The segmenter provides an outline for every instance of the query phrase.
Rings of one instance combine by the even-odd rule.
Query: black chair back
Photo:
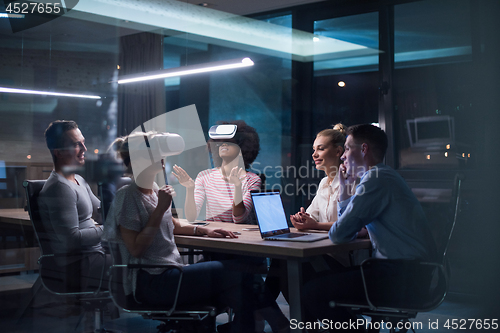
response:
[[[27,206],[30,217],[40,248],[42,255],[53,254],[50,246],[50,240],[41,219],[39,208],[38,201],[39,194],[45,184],[46,180],[25,180],[23,183],[23,187],[25,188],[27,200]]]
[[[107,215],[111,204],[115,197],[116,191],[123,187],[123,186],[131,184],[133,180],[128,177],[121,177],[112,182],[98,182],[98,192],[101,202],[101,212],[103,221],[103,225]]]
[[[363,271],[369,273],[365,278],[365,288],[367,300],[375,307],[379,309],[396,309],[400,311],[415,312],[431,310],[438,306],[442,301],[447,290],[447,283],[444,269],[441,265],[433,263],[427,263],[416,260],[411,260],[369,259],[362,264]]]
[[[50,291],[54,293],[66,293],[69,291],[64,274],[61,274],[61,270],[55,269],[58,267],[50,245],[50,238],[41,218],[38,199],[46,180],[26,180],[22,183],[25,189],[27,201],[27,206],[34,231],[40,247],[41,256],[38,260],[39,264],[39,272],[43,285]]]

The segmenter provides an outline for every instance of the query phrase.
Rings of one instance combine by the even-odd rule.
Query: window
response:
[[[395,50],[394,93],[397,122],[395,128],[400,129],[396,136],[396,149],[399,153],[399,166],[404,169],[423,168],[455,169],[472,166],[475,158],[477,137],[470,126],[469,117],[475,110],[474,96],[471,88],[472,66],[471,30],[469,0],[453,1],[439,0],[441,1],[424,1],[395,6]]]

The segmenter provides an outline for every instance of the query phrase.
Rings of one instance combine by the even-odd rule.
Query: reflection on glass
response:
[[[328,59],[320,61],[315,61],[314,65],[315,75],[319,72],[327,71],[329,73],[350,73],[363,71],[374,71],[378,70],[378,51],[379,44],[378,21],[378,12],[368,13],[324,20],[314,22],[314,34],[321,36],[332,38],[362,46],[369,48],[373,52],[368,52],[364,54],[346,52],[342,55],[336,55],[334,59]]]
[[[420,148],[422,147],[428,149],[440,149],[445,143],[448,148],[451,142],[453,145],[455,140],[454,118],[449,116],[437,116],[433,117],[423,117],[407,120],[407,129],[411,147]]]
[[[395,54],[394,88],[395,108],[397,112],[396,128],[401,128],[396,134],[395,148],[399,154],[399,167],[403,169],[455,169],[472,167],[471,161],[464,152],[472,151],[477,138],[470,126],[470,117],[477,111],[473,103],[474,95],[471,88],[470,77],[473,72],[472,63],[470,5],[468,0],[435,0],[431,1],[420,1],[394,6]]]
[[[378,97],[379,75],[378,71],[379,25],[378,12],[372,12],[317,21],[314,22],[314,34],[323,37],[333,38],[365,47],[373,52],[364,55],[349,53],[338,55],[333,59],[314,61],[313,120],[313,133],[317,133],[330,125],[340,122],[348,126],[360,123],[371,123],[378,122]],[[303,162],[303,166],[307,161],[305,156]]]
[[[428,0],[394,6],[394,20],[395,34],[394,38],[395,60],[395,68],[400,68],[408,66],[418,66],[447,62],[467,61],[471,59],[472,48],[471,43],[471,29],[469,0]]]

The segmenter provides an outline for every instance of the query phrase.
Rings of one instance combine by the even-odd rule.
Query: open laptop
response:
[[[256,214],[261,236],[264,240],[280,240],[287,241],[310,242],[316,241],[328,238],[328,234],[293,233],[291,233],[288,225],[279,191],[275,190],[269,191],[252,191],[251,196]]]

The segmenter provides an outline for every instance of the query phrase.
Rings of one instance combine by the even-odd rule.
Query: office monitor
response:
[[[455,142],[454,118],[450,116],[436,116],[432,117],[423,117],[407,120],[407,129],[411,147],[418,148],[437,148],[441,146],[445,148],[447,144],[453,145]]]

